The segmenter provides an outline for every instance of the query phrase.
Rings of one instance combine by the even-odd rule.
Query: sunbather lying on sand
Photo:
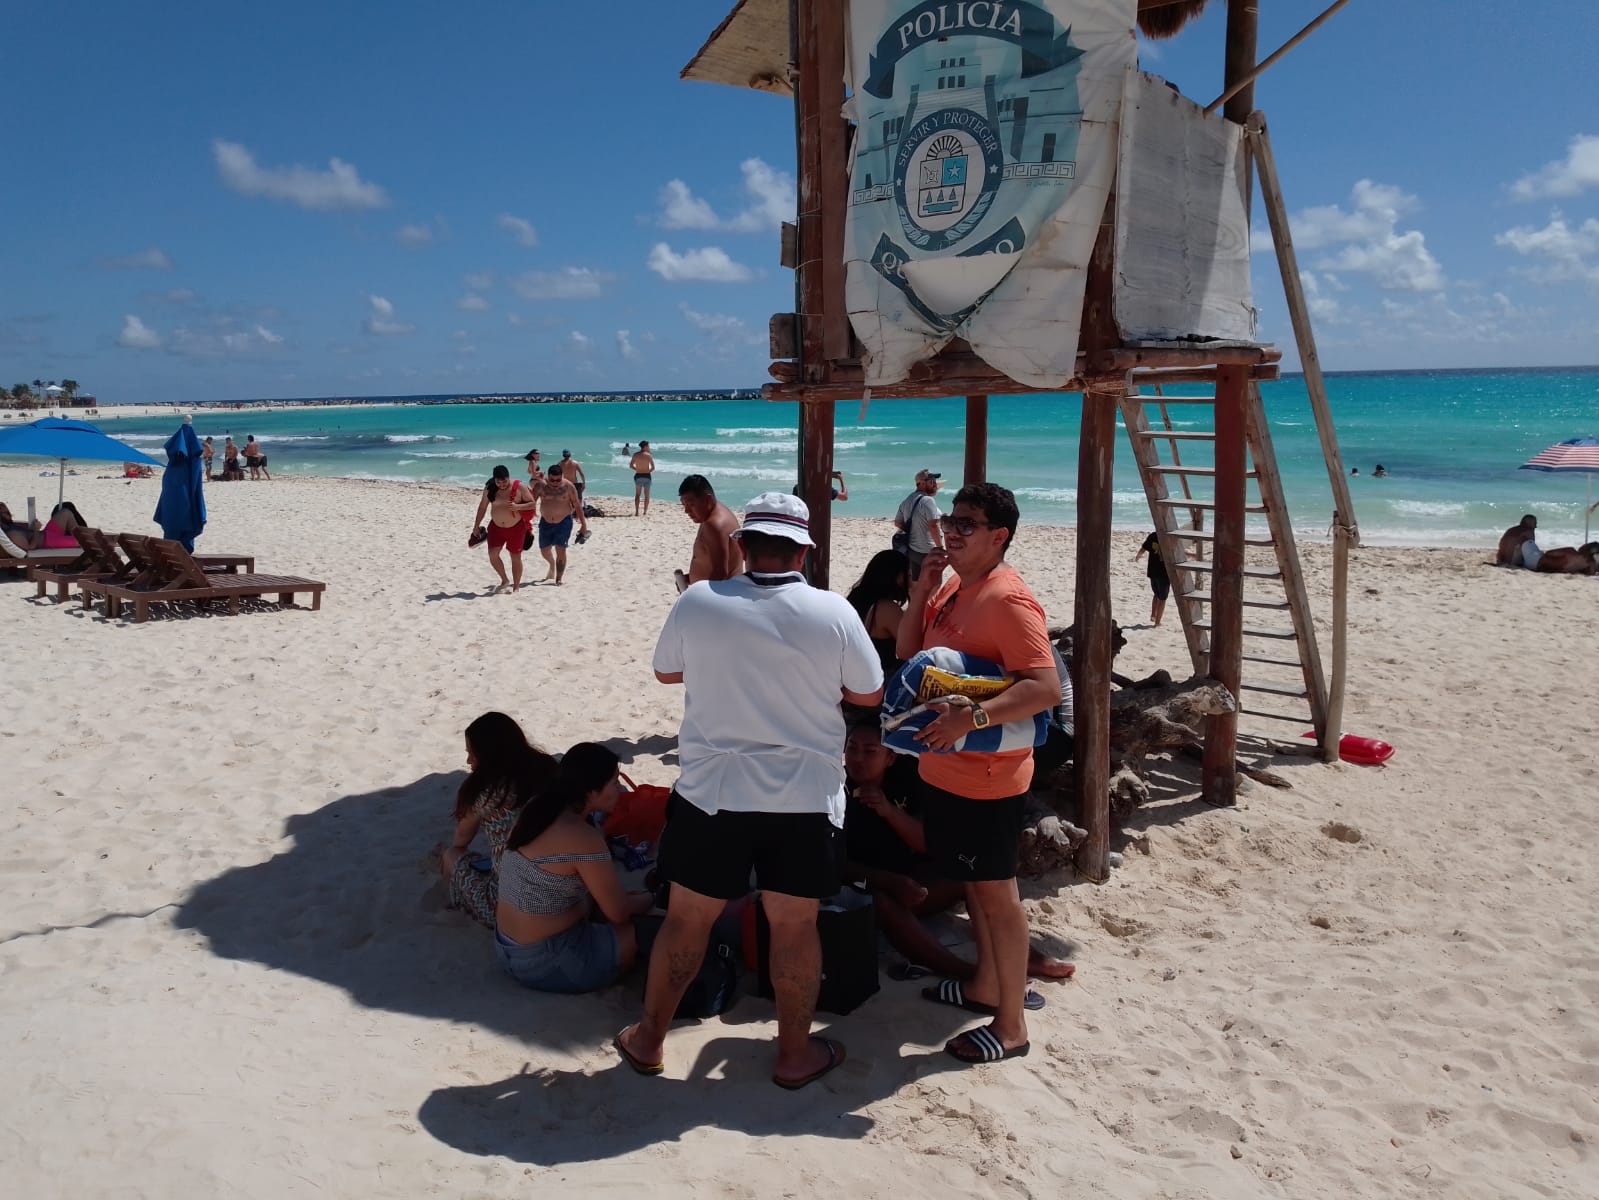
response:
[[[1580,547],[1560,547],[1544,551],[1539,558],[1535,569],[1540,572],[1581,574],[1592,575],[1599,574],[1599,542],[1589,542]]]

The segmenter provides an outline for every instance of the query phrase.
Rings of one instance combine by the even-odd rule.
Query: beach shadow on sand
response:
[[[366,1007],[485,1027],[539,1047],[558,1049],[603,1045],[630,1017],[637,1005],[637,985],[614,988],[595,996],[564,997],[531,992],[506,978],[493,959],[491,931],[446,906],[446,890],[427,849],[451,830],[450,814],[463,772],[430,774],[410,784],[340,797],[313,812],[289,817],[284,830],[293,846],[261,864],[233,869],[200,884],[179,904],[174,924],[203,934],[219,957],[255,962],[329,983]]]
[[[676,735],[654,734],[632,739],[617,737],[606,739],[601,743],[618,756],[624,765],[633,763],[641,756],[658,757],[663,764],[674,765],[678,763],[678,739]]]

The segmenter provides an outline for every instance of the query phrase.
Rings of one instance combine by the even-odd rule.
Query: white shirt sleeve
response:
[[[661,674],[679,674],[685,670],[680,611],[688,597],[686,593],[677,599],[669,613],[660,633],[654,653],[652,666],[654,671]]]
[[[868,635],[864,624],[855,611],[842,597],[838,597],[845,612],[840,616],[840,626],[843,631],[842,686],[844,690],[861,695],[873,693],[883,686],[884,681],[880,658]]]

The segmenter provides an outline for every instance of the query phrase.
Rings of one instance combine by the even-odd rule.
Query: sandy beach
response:
[[[920,984],[892,982],[850,1017],[824,1019],[851,1057],[820,1085],[789,1095],[767,1081],[771,1003],[747,995],[727,1016],[674,1031],[663,1079],[640,1079],[619,1065],[608,1041],[637,1011],[638,978],[590,998],[535,995],[498,974],[486,931],[447,909],[429,861],[463,772],[462,728],[489,707],[509,711],[545,749],[611,739],[638,782],[671,783],[681,691],[654,683],[648,660],[693,529],[668,494],[643,521],[612,511],[572,555],[567,585],[492,597],[484,552],[465,549],[476,497],[463,489],[300,477],[212,487],[202,551],[253,551],[262,570],[326,580],[323,609],[189,616],[137,625],[34,599],[30,583],[0,582],[7,645],[0,674],[0,826],[0,1156],[14,1196],[221,1197],[582,1195],[940,1197],[1591,1197],[1599,1192],[1599,825],[1594,822],[1592,644],[1599,580],[1490,569],[1482,551],[1360,550],[1352,574],[1349,728],[1399,748],[1386,768],[1279,761],[1292,790],[1253,787],[1231,811],[1197,802],[1197,765],[1157,764],[1158,796],[1112,840],[1125,862],[1103,886],[1057,877],[1024,885],[1035,930],[1079,965],[1031,1020],[1030,1058],[964,1071],[939,1051],[960,1022],[919,998]],[[93,467],[67,482],[67,495],[100,528],[150,533],[160,479],[125,481]],[[1011,556],[1056,623],[1071,617],[1072,533],[1026,525]],[[1188,672],[1175,611],[1163,629],[1132,629],[1117,670]],[[1114,603],[1123,626],[1142,626],[1150,606],[1135,534],[1118,535]],[[846,586],[890,534],[885,522],[843,520],[835,529],[835,582]],[[53,502],[56,480],[0,465],[0,500]],[[1304,547],[1313,599],[1327,612],[1329,553]]]

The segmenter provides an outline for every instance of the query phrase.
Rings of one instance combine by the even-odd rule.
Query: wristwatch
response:
[[[991,723],[990,715],[978,704],[972,704],[971,709],[971,715],[973,728],[978,730],[987,728]]]

